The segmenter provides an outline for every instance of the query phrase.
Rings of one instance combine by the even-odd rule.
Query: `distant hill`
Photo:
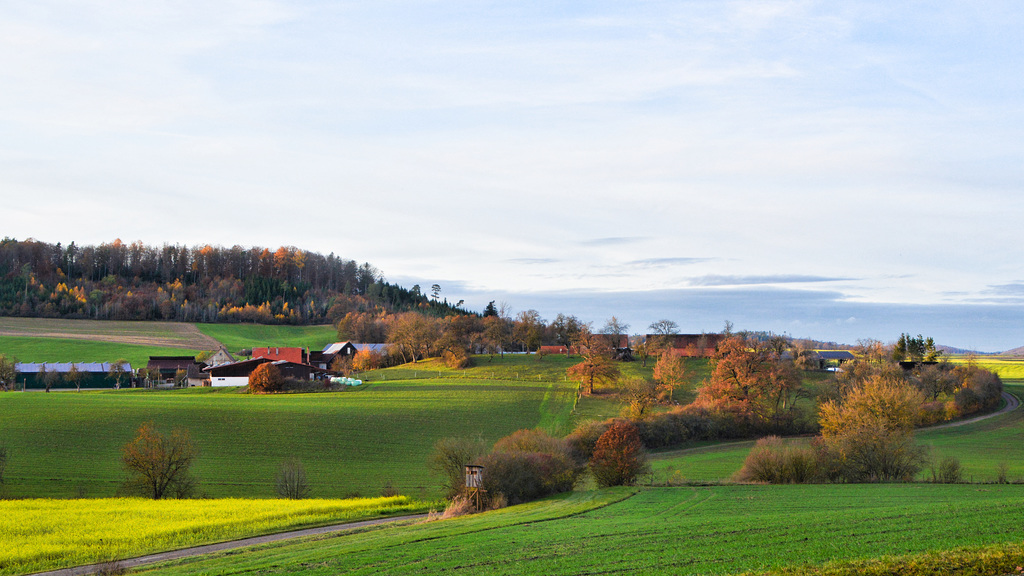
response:
[[[276,250],[260,247],[183,246],[179,245],[147,246],[138,241],[127,245],[120,240],[96,246],[49,244],[39,240],[0,239],[0,316],[106,320],[150,320],[211,323],[312,324],[334,323],[349,312],[396,312],[415,310],[431,315],[467,314],[461,303],[451,304],[438,297],[439,285],[434,287],[431,299],[417,285],[409,289],[387,282],[375,267],[336,256],[301,250],[295,247],[281,247]]]
[[[1022,346],[1003,352],[1002,355],[1011,356],[1020,356],[1024,357],[1024,346]]]
[[[935,348],[944,354],[951,355],[962,355],[973,354],[981,356],[982,355],[990,355],[992,354],[973,350],[965,349],[942,345],[937,345]],[[1022,348],[1022,353],[1024,355],[1024,348]]]

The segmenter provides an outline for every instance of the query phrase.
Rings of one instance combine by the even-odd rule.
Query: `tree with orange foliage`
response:
[[[654,367],[653,376],[658,383],[658,393],[664,399],[674,402],[674,390],[682,386],[685,382],[687,371],[684,357],[675,350],[670,348],[662,353]]]
[[[595,383],[615,384],[620,376],[620,371],[611,356],[611,350],[604,338],[595,338],[585,326],[579,333],[580,335],[578,342],[583,361],[569,368],[566,373],[569,378],[580,383],[580,394],[594,394]]]
[[[731,337],[721,342],[713,359],[712,375],[699,390],[694,405],[721,412],[730,413],[737,419],[738,423],[761,428],[771,424],[778,425],[792,415],[792,403],[800,384],[800,377],[791,362],[784,362],[766,347],[739,337]]]
[[[168,435],[161,434],[151,422],[142,424],[138,430],[136,438],[124,446],[122,457],[122,464],[130,476],[128,484],[133,485],[155,499],[160,499],[166,496],[187,497],[194,489],[196,482],[189,472],[190,465],[198,455],[198,450],[187,431],[182,429],[175,429]]]
[[[591,472],[599,486],[604,487],[623,485],[632,485],[640,475],[648,470],[645,451],[636,426],[626,420],[617,420],[598,438],[589,464]]]
[[[274,392],[280,390],[283,384],[283,378],[280,371],[277,366],[270,362],[267,362],[260,365],[250,374],[248,384],[249,391],[253,393],[263,393]]]

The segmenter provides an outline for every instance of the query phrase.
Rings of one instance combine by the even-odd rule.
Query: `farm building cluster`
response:
[[[138,387],[246,386],[251,373],[261,364],[273,363],[285,378],[304,380],[323,380],[337,375],[338,361],[353,357],[361,350],[380,352],[386,350],[387,344],[367,344],[348,342],[336,342],[318,351],[297,347],[271,347],[253,348],[241,361],[223,348],[201,359],[194,356],[150,356],[145,367],[133,368],[130,363],[67,362],[61,363],[17,363],[15,367],[19,388],[25,390],[92,389]]]

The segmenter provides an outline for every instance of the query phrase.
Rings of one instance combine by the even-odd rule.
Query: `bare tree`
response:
[[[122,463],[129,475],[128,485],[136,487],[154,499],[160,499],[166,496],[186,497],[194,490],[196,482],[189,472],[189,468],[198,455],[198,450],[187,431],[183,429],[175,429],[168,435],[160,433],[151,422],[140,425],[136,438],[124,446],[122,457]]]
[[[128,359],[120,358],[111,364],[108,372],[108,376],[115,381],[115,388],[120,389],[121,385],[121,381],[125,378],[128,373],[124,367],[128,364]]]
[[[293,457],[282,462],[276,478],[276,487],[278,495],[283,498],[296,499],[301,499],[307,497],[310,492],[310,488],[304,468],[298,459]]]
[[[69,384],[74,386],[78,392],[81,390],[81,384],[83,377],[83,375],[76,365],[72,364],[68,372],[64,376],[65,381]]]

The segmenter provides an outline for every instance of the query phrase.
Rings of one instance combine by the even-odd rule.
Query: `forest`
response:
[[[414,310],[430,316],[470,313],[461,304],[451,304],[440,298],[436,288],[429,297],[415,285],[411,290],[391,283],[371,264],[289,247],[240,247],[164,245],[156,248],[137,241],[126,245],[120,239],[94,246],[52,244],[32,239],[18,240],[6,237],[0,241],[0,316],[86,318],[105,320],[157,320],[191,322],[254,322],[268,324],[317,324],[335,322],[348,313],[383,309],[389,312]]]

